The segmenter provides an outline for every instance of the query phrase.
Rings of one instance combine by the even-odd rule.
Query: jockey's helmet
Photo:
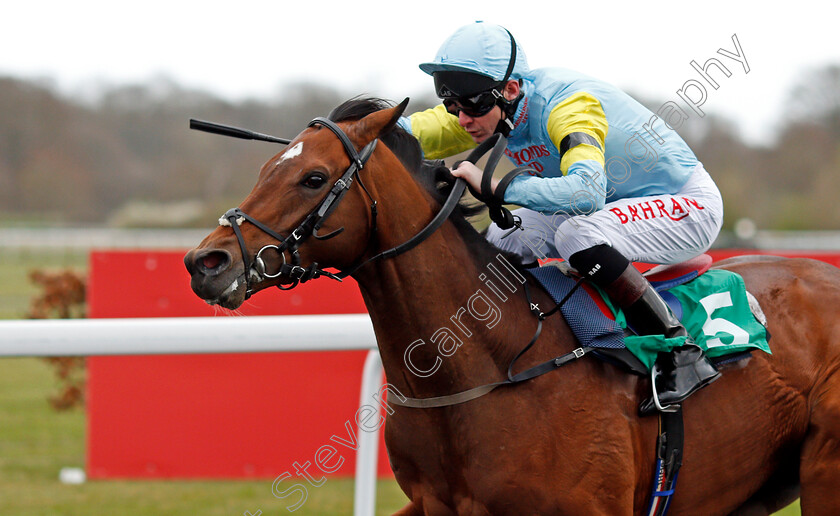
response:
[[[482,22],[477,22],[458,29],[444,41],[432,62],[420,64],[420,69],[434,77],[436,93],[440,98],[453,98],[468,97],[494,89],[501,89],[509,79],[520,79],[528,73],[529,69],[525,54],[508,30],[501,26]]]

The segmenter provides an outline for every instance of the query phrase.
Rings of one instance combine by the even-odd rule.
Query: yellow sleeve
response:
[[[419,140],[426,159],[439,159],[452,156],[475,147],[475,143],[468,133],[458,124],[458,119],[446,111],[446,107],[441,104],[433,108],[410,115],[412,134]]]
[[[606,116],[600,103],[593,95],[585,92],[579,92],[562,101],[553,108],[548,118],[547,126],[549,137],[561,154],[560,168],[563,175],[567,174],[570,166],[576,162],[586,160],[596,160],[603,168],[605,161],[604,155],[605,141],[608,131],[608,125]],[[595,139],[589,143],[572,143],[569,149],[564,153],[562,148],[564,139],[572,135],[573,139],[582,140],[573,133],[581,133]],[[597,142],[601,148],[593,145]]]

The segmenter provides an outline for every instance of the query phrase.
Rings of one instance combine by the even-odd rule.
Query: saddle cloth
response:
[[[712,261],[708,255],[701,256],[683,264],[651,269],[646,275],[653,286],[666,301],[700,347],[704,349],[710,358],[719,362],[734,354],[739,354],[758,349],[770,353],[766,328],[756,317],[752,309],[758,305],[746,291],[742,278],[732,271],[716,270],[707,271]],[[685,337],[667,339],[661,335],[636,335],[628,325],[622,311],[611,302],[605,293],[590,283],[584,281],[560,310],[581,345],[596,348],[596,355],[608,360],[617,356],[626,366],[628,361],[620,357],[622,350],[629,350],[640,364],[629,364],[632,371],[639,372],[639,366],[649,371],[659,352],[668,351],[683,344]],[[566,276],[560,268],[550,264],[527,270],[546,290],[557,304],[575,287],[576,280]],[[540,307],[545,312],[553,307]]]

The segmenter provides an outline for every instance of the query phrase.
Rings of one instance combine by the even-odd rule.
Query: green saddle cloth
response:
[[[681,321],[696,342],[710,358],[757,349],[770,354],[767,330],[753,312],[742,277],[734,272],[716,269],[708,271],[688,283],[674,287],[665,292],[673,295],[682,307]],[[661,335],[646,336],[628,335],[624,340],[626,346],[649,370],[659,352],[668,351],[683,344],[686,337],[665,338]],[[624,313],[601,291],[601,295],[614,313],[618,324],[623,328],[628,328]]]

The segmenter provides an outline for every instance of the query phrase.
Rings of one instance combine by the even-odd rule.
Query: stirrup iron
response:
[[[668,405],[663,407],[659,399],[658,394],[656,387],[656,369],[655,365],[651,367],[651,379],[652,395],[652,399],[656,408],[659,412],[676,413],[680,408],[680,403],[676,403]]]

